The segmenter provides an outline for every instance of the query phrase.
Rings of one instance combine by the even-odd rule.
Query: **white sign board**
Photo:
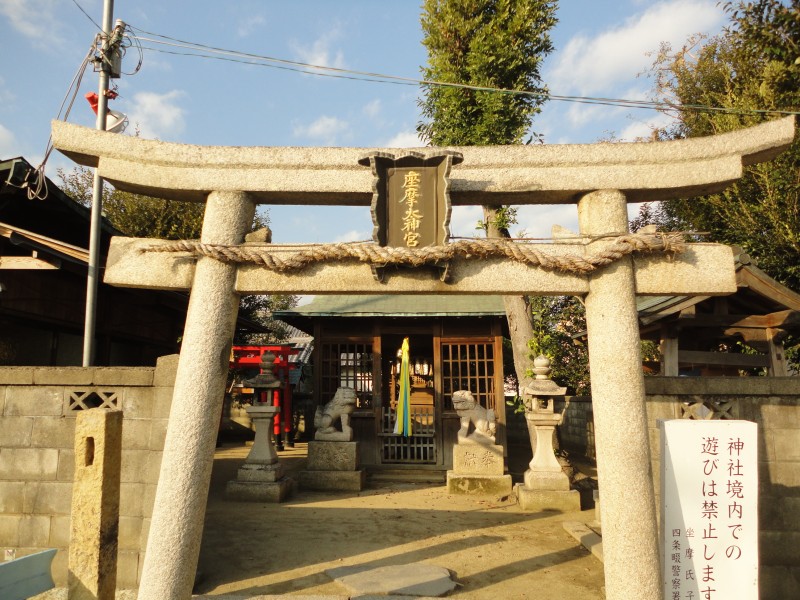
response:
[[[669,420],[659,422],[661,433],[661,479],[664,600],[758,600],[758,515],[757,426],[754,422],[727,420]]]

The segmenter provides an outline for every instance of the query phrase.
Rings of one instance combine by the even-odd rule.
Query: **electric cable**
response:
[[[101,32],[103,31],[99,24],[98,24],[76,0],[71,0],[75,5],[97,29]]]
[[[202,53],[171,51],[142,45],[142,49],[171,55],[204,58],[208,59],[276,69],[309,74],[308,70],[301,68],[280,65],[268,64],[251,60],[245,60],[221,56],[216,56]],[[342,75],[330,73],[312,73],[316,76],[350,80],[391,84],[417,87],[417,84],[411,82],[391,81],[361,77],[357,77],[353,75]]]
[[[45,174],[46,164],[53,150],[52,134],[48,140],[43,158],[39,165],[34,169],[28,172],[22,185],[18,187],[26,190],[28,200],[45,200],[48,195],[47,179]],[[59,108],[56,118],[66,120],[69,116],[88,65],[94,54],[101,35],[97,34],[91,47],[83,59],[70,84]]]
[[[229,62],[242,62],[246,64],[259,65],[263,62],[274,63],[266,66],[313,75],[379,83],[388,83],[418,86],[454,88],[482,92],[529,96],[557,101],[628,108],[640,108],[670,112],[692,111],[699,112],[720,112],[730,114],[756,114],[799,115],[798,111],[760,109],[742,109],[710,106],[706,105],[686,105],[676,106],[668,102],[583,96],[576,96],[552,94],[545,90],[539,91],[520,90],[444,82],[318,65],[263,55],[232,50],[189,41],[148,31],[130,24],[129,29],[162,39],[155,39],[139,36],[139,40],[160,45],[188,49],[196,52],[184,53],[143,46],[144,50],[218,60],[223,59],[210,53],[249,59],[245,61],[228,58]]]
[[[142,45],[128,25],[126,24],[124,28],[120,46],[123,58],[127,54],[127,49],[133,46],[138,50],[139,58],[136,66],[132,72],[123,72],[123,74],[131,76],[136,74],[140,71],[143,64],[144,56]],[[125,35],[125,32],[130,32],[131,35]]]
[[[101,31],[95,35],[93,42],[72,79],[56,116],[56,120],[67,120],[75,101],[87,68],[90,62],[97,63],[108,60],[102,49],[105,34]],[[46,164],[53,150],[52,134],[48,140],[43,158],[39,165],[27,174],[21,188],[25,189],[29,200],[37,199],[42,200],[46,199],[48,194],[47,179],[45,174]],[[116,27],[112,33],[112,44],[115,43],[113,37],[118,36],[118,41],[123,57],[128,47],[136,47],[139,54],[139,59],[134,71],[125,75],[135,75],[141,69],[143,62],[143,51],[140,43],[135,35],[128,36],[124,33],[129,30],[126,25],[120,32]],[[73,0],[78,7],[85,13],[81,7]]]

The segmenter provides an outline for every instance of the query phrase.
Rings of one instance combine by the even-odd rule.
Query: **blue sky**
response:
[[[420,145],[414,132],[418,117],[418,87],[323,77],[274,68],[145,51],[140,72],[115,80],[120,96],[109,106],[130,116],[129,134],[137,127],[142,137],[205,145],[408,147]],[[312,64],[416,78],[427,60],[419,24],[419,2],[406,0],[299,0],[291,2],[267,0],[191,1],[116,0],[113,16],[133,25],[141,38],[159,39],[143,31],[222,48]],[[561,0],[556,28],[552,32],[555,50],[544,63],[543,78],[553,94],[645,99],[653,83],[642,74],[652,62],[650,54],[664,41],[679,47],[691,33],[717,33],[726,20],[716,0]],[[99,24],[102,16],[102,0],[0,0],[0,159],[22,155],[36,165],[44,153],[50,125],[97,30],[76,2]],[[653,125],[664,124],[665,118],[657,112],[551,101],[536,119],[533,129],[544,134],[546,143],[591,143],[610,136],[628,141],[647,136]],[[350,241],[369,239],[372,229],[367,208],[274,207],[269,210],[275,243]],[[546,238],[553,223],[574,229],[577,216],[572,205],[521,208],[516,231]],[[97,89],[97,75],[87,70],[69,120],[94,128],[94,116],[82,95]],[[454,210],[453,235],[471,236],[480,213],[476,206]],[[56,168],[72,166],[66,158],[55,152],[48,164],[47,174],[57,182]],[[135,68],[139,54],[131,47],[122,66],[128,73]],[[144,46],[181,53],[187,50],[141,41]]]

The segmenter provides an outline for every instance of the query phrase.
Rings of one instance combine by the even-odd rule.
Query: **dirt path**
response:
[[[369,488],[357,494],[301,491],[282,504],[231,502],[224,499],[224,483],[233,478],[248,449],[240,446],[219,449],[215,463],[200,561],[202,579],[195,592],[209,595],[308,594],[347,594],[347,590],[324,574],[325,569],[344,566],[381,566],[422,562],[448,568],[460,585],[449,597],[483,599],[545,599],[602,600],[603,565],[575,542],[561,527],[564,520],[592,521],[592,512],[564,514],[521,512],[512,499],[448,495],[442,485],[395,483]],[[291,470],[302,467],[305,456],[305,444],[280,453],[282,462]]]

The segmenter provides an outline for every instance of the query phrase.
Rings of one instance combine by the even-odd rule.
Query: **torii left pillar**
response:
[[[190,597],[199,555],[206,504],[232,340],[240,296],[235,293],[236,267],[210,258],[200,258],[197,264],[190,299],[161,466],[138,597],[142,600],[183,600]],[[204,244],[241,244],[252,225],[256,206],[245,192],[212,192],[207,199],[201,239]]]

